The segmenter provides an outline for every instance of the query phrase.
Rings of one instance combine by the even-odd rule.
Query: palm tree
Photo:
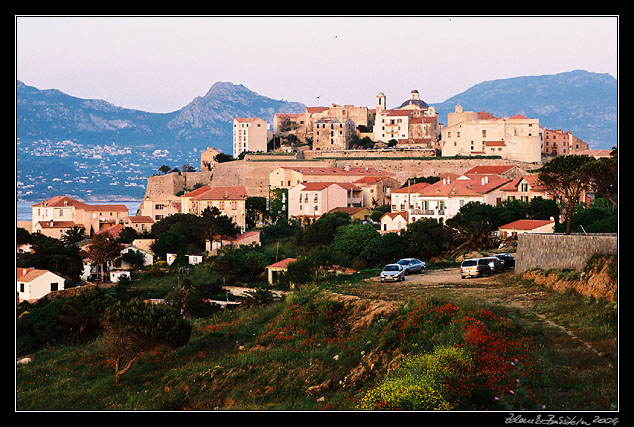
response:
[[[76,225],[70,228],[62,235],[60,239],[64,244],[68,246],[75,243],[82,241],[88,237],[85,232],[84,228]]]

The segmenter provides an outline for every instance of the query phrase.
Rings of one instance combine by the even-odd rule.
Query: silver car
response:
[[[404,281],[405,271],[400,264],[389,264],[384,266],[380,274],[381,282],[390,281]]]
[[[425,269],[425,263],[415,258],[405,258],[398,261],[397,264],[401,265],[405,271],[406,276],[411,273],[423,273]]]

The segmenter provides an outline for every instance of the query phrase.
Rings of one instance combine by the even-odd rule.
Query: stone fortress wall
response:
[[[175,173],[149,177],[146,192],[146,198],[169,194],[173,195],[187,188],[191,188],[197,183],[213,186],[227,186],[244,185],[249,196],[268,196],[269,174],[274,170],[282,166],[297,167],[342,167],[346,166],[384,170],[393,173],[397,181],[404,182],[409,177],[438,176],[445,173],[461,174],[476,166],[487,165],[516,165],[528,172],[537,169],[540,165],[500,159],[468,158],[455,159],[447,158],[423,159],[420,153],[417,158],[413,153],[408,153],[405,157],[397,152],[384,155],[380,153],[366,153],[366,157],[354,157],[344,154],[328,153],[328,158],[318,158],[314,152],[310,153],[305,152],[303,159],[295,158],[300,156],[248,156],[244,159],[215,164],[211,172],[199,172]]]

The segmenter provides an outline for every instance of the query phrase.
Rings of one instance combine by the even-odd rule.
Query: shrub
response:
[[[430,353],[407,356],[395,374],[377,387],[366,393],[357,405],[357,409],[366,410],[393,410],[397,409],[406,410],[450,410],[455,406],[449,399],[450,394],[445,384],[458,377],[463,376],[471,370],[472,359],[464,349],[448,346],[437,348]]]

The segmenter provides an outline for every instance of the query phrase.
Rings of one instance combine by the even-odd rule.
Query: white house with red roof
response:
[[[388,212],[383,215],[380,219],[380,232],[395,232],[406,228],[408,223],[411,222],[407,211],[403,211],[401,212]]]
[[[353,184],[360,188],[362,192],[362,201],[361,206],[369,208],[373,208],[391,203],[390,202],[393,191],[397,190],[401,187],[401,183],[395,179],[389,176],[366,176],[353,181]]]
[[[520,200],[527,203],[531,201],[534,198],[539,197],[545,199],[549,198],[548,194],[543,186],[540,182],[537,175],[524,175],[514,179],[510,182],[504,185],[501,190],[504,195],[504,200]]]
[[[214,241],[206,240],[205,246],[208,253],[214,254],[222,247],[227,246],[236,247],[244,245],[254,245],[259,246],[261,245],[260,232],[254,231],[251,231],[242,233],[235,237],[228,237],[214,236]]]
[[[273,284],[277,278],[279,274],[284,273],[288,270],[288,265],[296,261],[296,258],[286,258],[282,260],[274,263],[266,267],[268,278],[268,283]]]
[[[555,224],[554,220],[544,220],[522,219],[498,227],[498,232],[502,238],[507,239],[512,238],[516,238],[518,234],[531,233],[553,233],[554,231]]]
[[[52,292],[63,290],[65,281],[63,277],[49,271],[41,269],[25,268],[17,268],[16,278],[17,284],[17,294],[18,302],[23,301],[33,302]]]
[[[391,209],[392,213],[404,212],[408,214],[408,222],[413,222],[419,219],[431,218],[443,222],[456,215],[462,206],[468,203],[473,202],[495,205],[499,204],[503,199],[502,187],[512,180],[508,178],[503,178],[496,175],[465,175],[455,178],[448,176],[433,184],[423,183],[408,186],[392,192],[392,200]]]

